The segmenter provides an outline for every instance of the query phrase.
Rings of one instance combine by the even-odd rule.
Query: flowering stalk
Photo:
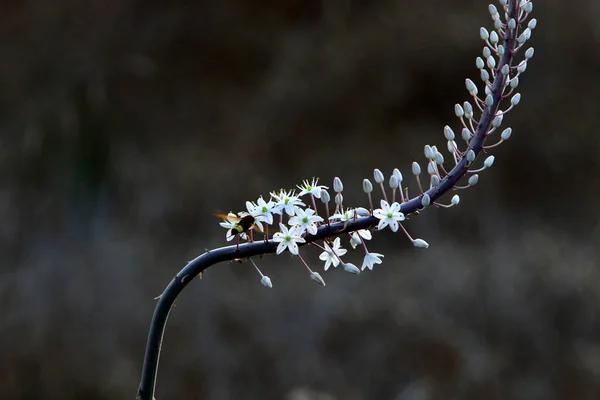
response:
[[[466,89],[474,100],[455,105],[454,111],[461,124],[461,137],[468,146],[462,150],[456,142],[453,130],[448,125],[443,130],[454,167],[447,172],[444,157],[435,146],[425,145],[426,171],[430,175],[429,183],[421,178],[422,170],[418,163],[412,163],[412,172],[415,177],[419,195],[409,200],[407,187],[403,186],[402,174],[396,168],[390,178],[391,204],[385,190],[383,173],[376,169],[373,177],[382,190],[382,197],[379,201],[380,208],[374,208],[372,183],[365,178],[362,189],[368,194],[369,207],[343,208],[343,186],[339,178],[334,178],[335,206],[334,215],[329,215],[329,194],[326,187],[318,184],[318,179],[304,181],[297,196],[294,191],[271,192],[271,200],[265,201],[261,196],[257,202],[246,202],[247,211],[228,214],[221,226],[227,229],[226,240],[236,239],[236,245],[210,250],[191,261],[177,274],[159,297],[151,325],[145,356],[141,381],[137,398],[141,400],[153,399],[158,364],[164,329],[171,308],[179,294],[195,277],[211,266],[220,262],[288,251],[306,267],[312,279],[325,286],[325,282],[319,273],[313,271],[299,253],[301,248],[312,243],[323,251],[320,259],[326,263],[324,269],[342,264],[346,271],[356,274],[361,271],[354,265],[341,260],[348,250],[341,248],[340,237],[350,237],[350,244],[355,249],[362,242],[365,253],[362,269],[373,270],[373,265],[382,263],[383,254],[369,253],[363,241],[371,239],[371,232],[389,228],[394,232],[401,231],[417,248],[426,248],[430,245],[422,239],[413,239],[401,222],[409,215],[418,213],[431,206],[448,208],[459,204],[460,198],[455,194],[448,206],[437,201],[445,193],[474,186],[479,180],[479,173],[492,166],[495,160],[492,156],[487,158],[482,167],[474,168],[473,164],[482,150],[492,149],[508,139],[512,132],[511,128],[504,128],[497,143],[485,147],[485,140],[495,133],[502,124],[504,116],[520,103],[521,95],[514,92],[519,84],[519,78],[527,68],[527,62],[533,55],[533,48],[527,49],[523,60],[514,66],[515,56],[529,39],[538,21],[528,18],[533,6],[530,0],[499,0],[501,12],[493,5],[488,6],[495,30],[480,29],[480,37],[486,43],[481,56],[476,59],[484,90],[480,97],[478,86],[470,79],[466,79]],[[265,235],[264,240],[253,242],[250,225],[256,225]],[[272,287],[272,282],[251,260],[266,287]],[[274,214],[279,215],[277,222],[279,229],[269,238],[268,226],[275,224]],[[325,211],[325,218],[320,217],[316,199],[320,199]],[[457,184],[466,173],[470,174],[466,186]],[[510,103],[504,111],[499,107],[508,98]],[[400,198],[397,203],[396,189]],[[299,199],[306,195],[305,202]],[[239,239],[248,241],[240,244]]]

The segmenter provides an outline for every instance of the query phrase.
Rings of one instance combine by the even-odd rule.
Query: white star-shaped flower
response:
[[[378,230],[382,230],[389,225],[391,230],[395,232],[399,229],[399,222],[405,220],[405,216],[400,210],[400,204],[397,202],[393,202],[391,206],[387,201],[381,199],[381,208],[374,210],[373,214],[376,218],[380,219],[378,226]]]
[[[384,257],[384,255],[379,253],[367,253],[364,258],[361,270],[365,270],[363,269],[368,268],[372,271],[374,264],[380,264],[383,262],[380,258]]]
[[[302,209],[296,209],[296,215],[289,218],[288,224],[291,226],[296,226],[300,227],[300,232],[302,233],[305,231],[313,235],[317,233],[317,223],[323,222],[323,218],[317,215],[315,215],[315,211],[309,208],[304,210]]]
[[[276,232],[273,236],[273,241],[279,243],[276,252],[278,255],[282,253],[287,248],[292,255],[298,255],[299,249],[297,243],[305,243],[305,240],[299,235],[301,235],[299,227],[293,227],[289,229],[284,225],[280,223],[280,232]]]
[[[344,211],[340,213],[336,213],[328,218],[331,221],[338,220],[342,222],[346,222],[354,219],[357,217],[356,210],[351,208],[349,208]]]
[[[321,194],[321,190],[328,189],[328,186],[318,185],[318,178],[313,178],[312,182],[305,180],[303,181],[303,185],[297,187],[301,190],[298,195],[299,197],[308,194],[312,194],[316,198],[320,198]]]
[[[250,213],[255,217],[256,220],[260,221],[265,222],[269,225],[273,224],[273,213],[279,214],[281,212],[276,209],[276,204],[272,201],[266,202],[261,195],[257,202],[253,210],[254,214]]]
[[[372,235],[370,231],[366,229],[362,229],[351,233],[350,245],[351,245],[353,249],[357,249],[355,248],[362,243],[361,238],[365,240],[370,240],[372,239]]]
[[[305,204],[296,196],[294,191],[289,191],[281,190],[278,195],[272,191],[271,196],[275,199],[276,203],[275,208],[279,211],[278,214],[282,214],[284,210],[289,216],[293,216],[295,213],[297,208],[305,206]]]
[[[226,241],[230,241],[234,239],[235,235],[231,234],[231,230],[236,228],[237,224],[238,224],[239,218],[235,213],[229,212],[227,215],[227,220],[225,221],[220,222],[219,225],[224,228],[227,229],[226,236]],[[245,239],[245,234],[243,233],[239,235],[244,239]]]
[[[332,264],[335,268],[339,265],[340,261],[340,257],[346,254],[347,250],[340,247],[340,238],[338,237],[334,240],[332,248],[326,242],[326,250],[320,254],[319,259],[325,261],[325,265],[324,269],[327,271]]]

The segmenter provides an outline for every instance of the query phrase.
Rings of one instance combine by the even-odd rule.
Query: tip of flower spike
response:
[[[414,240],[413,243],[414,246],[420,248],[428,248],[429,246],[429,245],[425,240],[417,238],[417,239]]]
[[[311,272],[310,275],[311,279],[323,286],[326,286],[325,282],[319,273],[315,272]]]
[[[261,282],[264,286],[268,288],[272,288],[273,286],[271,280],[268,276],[264,275],[263,276],[261,279]]]
[[[359,268],[355,265],[351,263],[345,263],[344,266],[343,265],[345,271],[354,274],[359,274],[360,272]]]

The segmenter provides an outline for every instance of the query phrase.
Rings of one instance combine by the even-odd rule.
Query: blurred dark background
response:
[[[492,25],[485,2],[466,0],[416,2],[405,0],[259,1],[115,0],[91,1],[3,1],[0,27],[0,399],[106,399],[135,398],[154,298],[189,259],[226,241],[213,212],[243,209],[244,201],[317,175],[328,185],[336,175],[344,180],[348,204],[364,205],[360,181],[378,167],[388,174],[397,166],[408,176],[412,160],[422,160],[423,145],[436,144],[445,151],[442,126],[457,126],[452,106],[467,99],[463,79],[478,77],[474,59],[482,50],[478,27]],[[188,287],[172,312],[166,331],[156,393],[158,399],[412,400],[451,399],[600,399],[600,255],[599,244],[600,148],[600,5],[594,0],[535,2],[534,15],[540,21],[531,41],[537,52],[521,82],[522,104],[503,121],[515,131],[508,143],[494,150],[497,164],[483,174],[476,188],[463,192],[459,208],[428,211],[406,223],[411,233],[430,242],[429,250],[414,249],[402,235],[378,234],[369,249],[386,254],[383,264],[356,277],[335,269],[323,274],[329,286],[314,285],[297,259],[269,256],[259,263],[274,282],[273,290],[264,289],[250,264],[218,265]],[[314,249],[302,250],[315,269],[323,270]],[[349,253],[346,260],[361,263],[360,253]]]

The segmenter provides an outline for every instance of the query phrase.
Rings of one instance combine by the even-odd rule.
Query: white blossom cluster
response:
[[[382,190],[378,208],[374,208],[372,194],[374,187],[369,179],[363,180],[363,191],[368,195],[369,207],[346,208],[343,203],[343,183],[338,177],[333,180],[334,205],[331,209],[331,195],[327,186],[319,185],[318,179],[306,180],[294,190],[271,192],[267,201],[262,196],[255,201],[246,201],[246,211],[229,213],[221,224],[227,231],[226,240],[254,241],[253,228],[262,233],[262,239],[277,242],[277,255],[287,251],[300,259],[313,279],[324,286],[324,281],[320,274],[312,270],[300,254],[299,245],[307,242],[307,235],[315,235],[319,227],[333,223],[346,223],[364,218],[373,218],[373,223],[369,229],[361,229],[316,241],[311,239],[310,244],[322,250],[319,258],[324,264],[324,270],[341,265],[345,271],[357,274],[361,271],[382,263],[383,254],[370,252],[365,243],[372,239],[372,232],[389,227],[394,233],[400,229],[417,248],[428,248],[428,243],[422,239],[413,239],[402,224],[406,217],[401,210],[405,203],[417,201],[419,210],[432,206],[448,208],[459,204],[460,198],[455,194],[448,205],[435,201],[444,193],[474,186],[479,180],[479,173],[493,165],[496,158],[490,154],[479,168],[472,167],[479,152],[492,149],[510,138],[512,130],[509,126],[501,131],[498,143],[485,146],[484,141],[500,129],[505,115],[520,103],[521,94],[517,92],[519,81],[535,51],[532,47],[526,49],[522,60],[516,64],[515,55],[524,48],[537,24],[536,19],[528,19],[534,5],[528,0],[499,0],[501,9],[489,4],[489,10],[495,29],[480,28],[480,36],[484,43],[482,55],[476,58],[475,64],[479,71],[481,80],[479,85],[470,79],[465,81],[471,100],[454,106],[454,112],[460,123],[460,137],[465,145],[460,145],[453,129],[447,125],[443,130],[452,162],[448,163],[437,147],[428,145],[424,147],[429,182],[426,187],[421,181],[421,166],[415,161],[410,169],[415,178],[419,194],[411,200],[400,171],[396,168],[387,180],[379,169],[374,170],[374,183]],[[341,239],[346,239],[353,249],[359,247],[365,252],[361,268],[341,259],[347,254]],[[258,271],[265,286],[272,287],[271,280],[250,260]],[[457,180],[468,173],[467,185],[459,186]],[[276,227],[273,235],[269,236],[270,226]],[[317,202],[322,203],[320,214]],[[447,169],[449,163],[452,167],[449,173]],[[506,109],[499,108],[506,103]]]
[[[331,195],[328,187],[319,184],[318,179],[306,180],[294,190],[283,190],[271,192],[268,202],[262,196],[255,201],[246,201],[246,210],[235,214],[231,212],[227,215],[227,220],[219,224],[227,230],[226,235],[227,240],[240,239],[250,241],[254,240],[253,228],[261,233],[265,240],[270,239],[278,243],[276,253],[280,254],[287,251],[300,259],[313,279],[324,286],[325,282],[319,273],[312,270],[300,254],[298,243],[306,243],[306,235],[315,235],[320,226],[338,222],[345,223],[363,218],[374,217],[379,222],[370,229],[362,229],[344,234],[353,250],[359,247],[365,252],[360,270],[354,263],[346,262],[341,258],[348,252],[343,245],[340,237],[328,238],[318,242],[314,241],[309,243],[322,251],[319,258],[324,264],[324,270],[341,265],[345,271],[356,274],[365,269],[373,270],[373,265],[382,263],[383,254],[368,251],[366,241],[373,239],[371,230],[381,230],[388,227],[394,232],[401,229],[416,247],[427,248],[429,244],[422,239],[413,239],[401,224],[405,219],[405,215],[400,210],[401,204],[395,200],[399,193],[402,203],[406,199],[400,188],[402,174],[396,168],[388,181],[391,192],[391,201],[389,201],[384,183],[385,177],[379,169],[374,170],[374,181],[381,186],[383,198],[379,202],[379,208],[374,208],[371,195],[374,186],[368,178],[363,181],[363,188],[368,197],[370,208],[359,207],[355,208],[343,207],[343,185],[341,179],[335,177],[333,185],[335,207],[331,207]],[[241,220],[250,216],[253,223],[250,229],[241,231],[237,229]],[[264,275],[252,260],[261,277],[261,282],[268,287],[272,286],[270,278]],[[268,227],[276,225],[278,229],[269,238]],[[324,214],[319,215],[317,203],[321,203]]]

